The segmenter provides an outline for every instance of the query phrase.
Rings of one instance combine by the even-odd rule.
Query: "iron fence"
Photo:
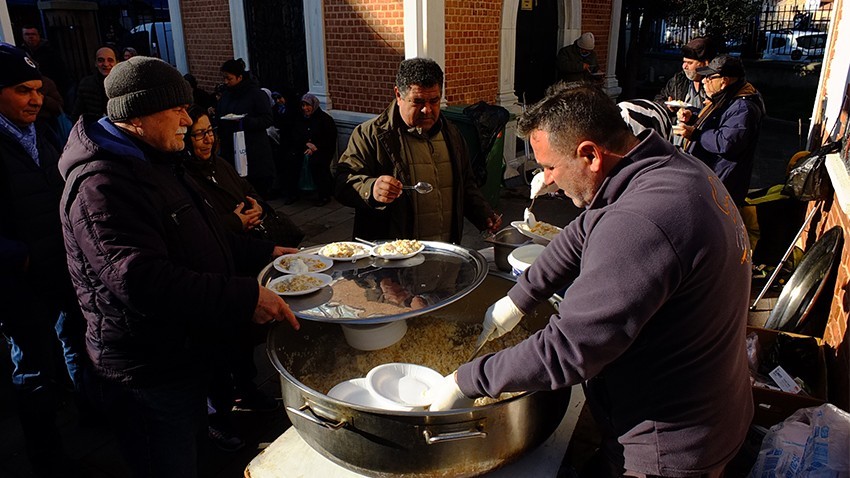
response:
[[[771,60],[807,62],[820,61],[824,53],[829,23],[832,17],[832,3],[827,3],[813,9],[803,9],[792,6],[778,6],[771,2],[765,2],[761,12],[743,27],[735,31],[726,31],[722,51],[750,58],[759,58]],[[679,54],[681,47],[694,37],[708,34],[705,21],[694,21],[684,16],[672,16],[657,22],[654,26],[650,51]]]

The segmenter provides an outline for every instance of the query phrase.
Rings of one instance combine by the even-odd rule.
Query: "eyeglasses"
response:
[[[212,138],[215,138],[217,128],[212,127],[205,130],[196,132],[190,133],[190,137],[196,141],[201,141],[208,136]]]
[[[720,78],[722,78],[722,76],[718,74],[719,75],[714,75],[707,77],[705,77],[705,80],[712,80]]]

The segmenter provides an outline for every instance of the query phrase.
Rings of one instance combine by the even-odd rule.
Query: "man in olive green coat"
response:
[[[495,231],[501,226],[501,216],[495,213],[476,186],[463,140],[456,128],[440,115],[440,103],[442,95],[443,73],[438,64],[431,59],[415,58],[406,60],[400,64],[395,87],[395,101],[379,116],[356,127],[352,133],[347,149],[338,162],[335,179],[335,196],[340,203],[355,208],[354,236],[366,239],[394,239],[405,238],[460,243],[464,216],[480,229]],[[434,189],[425,195],[403,187],[420,181],[430,183]]]
[[[587,82],[593,82],[600,78],[598,60],[594,51],[595,43],[594,35],[590,32],[585,32],[572,44],[560,49],[557,55],[557,67],[560,80],[566,82],[582,81]]]

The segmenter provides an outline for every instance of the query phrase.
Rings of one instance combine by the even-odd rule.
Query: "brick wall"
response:
[[[501,20],[502,0],[446,0],[445,5],[446,40],[445,91],[447,104],[472,104],[482,100],[494,104],[498,95],[501,31]]]
[[[342,0],[325,0],[324,6],[327,72],[328,78],[328,91],[334,109],[373,113],[378,113],[384,110],[393,98],[393,88],[399,62],[404,59],[403,0],[374,0],[354,2]]]
[[[607,73],[606,69],[608,54],[609,32],[611,16],[611,0],[592,1],[582,1],[582,22],[581,29],[583,33],[589,31],[594,34],[595,40],[595,46],[594,50],[597,56],[598,62],[601,70]]]
[[[181,0],[181,9],[186,46],[187,59],[189,70],[197,79],[200,87],[211,92],[215,86],[222,82],[219,68],[223,62],[233,57],[229,8],[227,0]]]
[[[845,410],[850,410],[850,335],[848,335],[848,318],[850,318],[850,216],[850,212],[842,209],[836,196],[825,203],[813,203],[809,205],[809,212],[813,208],[822,208],[822,213],[814,218],[804,236],[807,244],[811,244],[826,231],[835,226],[840,226],[844,232],[844,242],[834,288],[833,287],[829,314],[823,338],[827,346],[828,386],[829,401]],[[831,75],[835,74],[842,78],[846,77],[848,72],[833,70],[832,61],[836,53],[831,51],[822,71],[821,84],[827,84]],[[835,8],[831,36],[836,37],[839,26],[848,23],[850,19],[843,18],[843,8]],[[844,123],[844,128],[848,127],[847,119],[850,114],[850,101],[845,99],[840,117]],[[815,130],[812,136],[826,138],[829,133],[825,127]],[[815,111],[819,111],[825,98],[821,98],[815,107]],[[829,298],[828,291],[823,291],[824,299]],[[819,116],[817,121],[823,121]],[[838,135],[843,135],[843,129]]]

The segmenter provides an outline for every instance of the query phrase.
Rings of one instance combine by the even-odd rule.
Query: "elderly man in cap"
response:
[[[681,48],[683,58],[682,63],[682,70],[676,73],[666,84],[654,99],[657,103],[664,103],[669,113],[671,120],[675,121],[675,114],[681,108],[687,108],[697,112],[702,108],[707,96],[701,82],[702,78],[696,70],[707,65],[717,52],[714,41],[707,37],[696,37]],[[673,145],[682,146],[683,140],[680,136],[673,136]]]
[[[62,445],[55,422],[56,395],[63,383],[62,374],[54,369],[54,358],[60,349],[60,339],[66,352],[66,364],[75,386],[80,386],[82,351],[82,320],[68,273],[58,211],[63,185],[57,166],[59,155],[54,135],[36,120],[43,102],[41,73],[23,50],[0,42],[0,195],[5,211],[0,217],[0,299],[4,311],[0,315],[0,330],[9,342],[13,366],[12,379],[27,452],[35,471],[42,476],[58,476],[57,464],[62,462]]]
[[[597,57],[594,51],[595,45],[595,38],[592,32],[585,32],[571,44],[560,49],[557,55],[557,64],[559,79],[565,82],[581,81],[592,82],[597,79],[601,78]]]
[[[717,53],[714,40],[707,37],[696,37],[682,47],[682,70],[676,73],[666,84],[655,98],[656,101],[661,103],[675,101],[680,101],[697,110],[701,109],[707,97],[701,83],[702,78],[697,72],[698,68],[706,66]],[[666,105],[671,113],[675,113],[679,107]]]
[[[736,205],[743,206],[750,182],[756,145],[762,120],[765,114],[765,106],[760,94],[753,85],[746,81],[744,68],[740,58],[727,55],[722,55],[715,58],[705,67],[698,68],[708,100],[705,107],[696,116],[691,110],[682,108],[679,112],[679,125],[674,128],[674,133],[684,138],[683,148],[708,165],[722,181]]]
[[[293,250],[231,234],[223,228],[194,181],[183,172],[184,136],[192,121],[185,110],[192,101],[191,87],[176,69],[159,59],[137,56],[116,65],[104,82],[108,116],[92,123],[77,122],[60,161],[60,170],[67,181],[60,210],[71,273],[87,325],[86,345],[100,383],[104,404],[135,477],[197,477],[197,439],[206,435],[206,380],[213,346],[247,322],[288,321],[296,330],[299,325],[286,303],[251,276],[274,257]]]

